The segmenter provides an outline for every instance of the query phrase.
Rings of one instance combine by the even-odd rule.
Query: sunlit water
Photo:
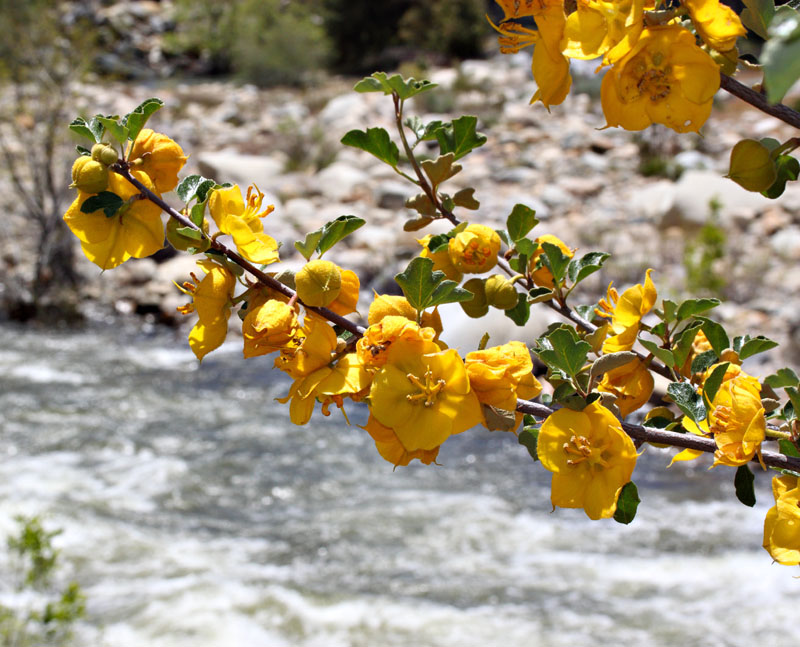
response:
[[[0,534],[12,530],[14,514],[43,514],[47,526],[64,528],[57,545],[88,595],[88,621],[79,628],[79,644],[124,647],[407,647],[502,647],[606,645],[680,646],[781,644],[794,637],[800,588],[796,569],[774,565],[760,546],[763,518],[770,503],[768,475],[758,475],[758,505],[752,510],[734,501],[731,471],[707,471],[708,462],[665,469],[670,453],[649,448],[634,473],[643,502],[636,520],[627,528],[612,521],[590,522],[581,510],[550,510],[548,473],[508,434],[473,430],[447,441],[436,465],[393,469],[378,456],[366,432],[345,424],[337,411],[328,420],[317,413],[307,427],[290,426],[287,409],[273,400],[287,391],[287,381],[270,369],[271,358],[242,361],[237,345],[226,346],[198,365],[183,339],[162,333],[148,337],[110,328],[75,334],[0,329]],[[350,406],[351,422],[364,423],[364,411]]]

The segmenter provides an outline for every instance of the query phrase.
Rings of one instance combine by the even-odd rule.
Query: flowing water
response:
[[[75,334],[0,327],[0,536],[12,531],[14,514],[43,514],[47,527],[63,527],[57,546],[88,596],[88,620],[79,629],[79,644],[121,647],[506,647],[600,645],[675,646],[781,644],[793,636],[800,590],[796,569],[775,565],[760,546],[764,513],[771,503],[768,475],[757,475],[758,505],[748,509],[733,498],[732,471],[707,471],[708,461],[666,469],[668,451],[648,448],[634,474],[643,503],[632,525],[589,521],[581,510],[550,510],[548,473],[508,434],[472,430],[445,443],[437,466],[395,469],[378,456],[368,435],[356,426],[347,427],[336,410],[328,420],[317,413],[306,427],[290,426],[287,408],[274,402],[289,386],[264,357],[242,362],[238,345],[227,345],[198,365],[183,339],[162,332],[148,336],[108,327]],[[351,422],[364,423],[364,410],[350,405]]]

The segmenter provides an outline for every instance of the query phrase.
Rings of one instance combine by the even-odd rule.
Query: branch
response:
[[[736,80],[720,72],[720,87],[740,99],[753,106],[759,110],[776,118],[800,130],[800,113],[781,103],[774,104],[770,104],[764,95],[750,88]]]
[[[718,449],[713,439],[689,433],[680,433],[621,422],[621,427],[632,439],[646,442],[666,444],[673,446],[713,453]],[[782,469],[787,469],[800,472],[800,458],[791,457],[778,453],[765,451],[760,454],[766,466]],[[554,413],[555,409],[530,401],[519,399],[517,403],[517,411],[543,419]],[[759,464],[757,455],[750,461]]]
[[[175,219],[184,226],[201,232],[204,238],[209,240],[213,249],[223,254],[232,261],[253,275],[259,282],[289,298],[296,297],[295,291],[261,270],[220,242],[208,236],[190,220],[167,203],[157,194],[152,191],[130,174],[127,164],[118,162],[109,168],[123,177],[138,189],[149,200],[158,206],[171,217]],[[326,308],[303,305],[306,309],[315,312],[335,324],[357,336],[363,336],[365,328]]]

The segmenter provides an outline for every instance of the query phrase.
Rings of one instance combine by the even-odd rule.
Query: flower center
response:
[[[657,51],[652,53],[642,52],[627,66],[639,96],[647,96],[651,101],[656,102],[666,98],[671,93],[672,67],[666,62],[664,52]]]
[[[567,464],[571,466],[575,466],[585,462],[591,468],[595,467],[598,469],[608,468],[609,464],[604,456],[605,451],[610,447],[610,441],[597,447],[593,447],[590,441],[585,436],[577,435],[575,431],[570,428],[572,435],[569,441],[563,444],[563,448],[568,457]]]
[[[441,392],[446,384],[445,380],[441,378],[436,379],[430,367],[429,366],[421,379],[410,373],[406,375],[409,380],[420,392],[406,395],[407,400],[413,404],[420,403],[424,406],[429,407],[433,406],[439,393]]]
[[[480,242],[476,240],[472,240],[467,245],[464,251],[464,257],[468,265],[473,266],[479,266],[483,264],[491,254],[491,249],[486,246],[481,246]]]

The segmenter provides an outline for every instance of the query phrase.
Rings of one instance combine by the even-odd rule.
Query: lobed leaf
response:
[[[739,352],[739,358],[742,360],[762,352],[769,350],[778,346],[779,343],[760,335],[758,337],[745,340]]]
[[[434,263],[430,258],[414,257],[405,270],[394,277],[409,303],[418,311],[424,310],[437,287],[445,278],[444,272],[433,270]]]
[[[504,311],[505,316],[512,320],[517,326],[524,326],[530,318],[530,305],[525,294],[521,293],[518,296],[518,302],[515,307]]]
[[[698,316],[698,320],[702,321],[702,329],[717,356],[720,356],[724,350],[730,348],[730,340],[724,328],[718,323],[710,319]]]
[[[114,139],[123,147],[128,138],[128,128],[118,122],[116,117],[104,117],[98,116],[97,119]]]
[[[515,243],[523,238],[537,225],[539,221],[536,217],[536,211],[522,204],[519,203],[514,206],[510,215],[508,216],[506,224],[510,240]]]
[[[549,268],[554,278],[556,284],[558,284],[563,280],[570,258],[564,254],[558,246],[544,241],[541,245],[543,253],[540,257],[545,265]]]
[[[456,174],[462,170],[462,166],[454,163],[455,158],[452,152],[440,156],[435,160],[425,160],[421,162],[420,166],[435,187]]]
[[[776,373],[765,378],[764,383],[774,389],[790,386],[796,386],[800,385],[800,379],[792,369],[788,368],[781,368]]]
[[[567,270],[567,275],[573,284],[577,284],[601,268],[606,260],[610,257],[610,254],[601,252],[589,252],[579,259],[573,259],[569,262]]]
[[[684,301],[677,307],[676,317],[679,322],[690,317],[712,309],[720,305],[721,301],[715,298],[697,298]]]
[[[474,196],[475,188],[470,187],[459,190],[452,198],[455,205],[471,210],[476,210],[480,207],[480,203]]]
[[[113,217],[124,203],[123,199],[115,193],[108,191],[103,191],[85,200],[81,206],[81,212],[86,213],[92,213],[98,210],[103,210],[107,218]]]
[[[155,98],[151,98],[144,101],[132,111],[123,117],[122,122],[122,126],[127,126],[128,132],[128,136],[131,140],[135,140],[142,129],[152,114],[153,114],[165,105],[161,99]]]
[[[375,72],[370,77],[366,77],[354,85],[354,90],[361,93],[368,92],[378,92],[382,91],[385,95],[396,93],[400,99],[405,100],[415,95],[433,88],[438,85],[427,80],[422,80],[418,81],[413,78],[405,79],[399,74],[395,74],[390,77],[384,72]]]
[[[454,153],[454,159],[457,160],[463,157],[476,148],[481,147],[487,140],[487,136],[477,133],[477,116],[462,116],[449,123],[444,124],[434,132],[439,145],[441,154]]]
[[[576,332],[563,327],[556,329],[546,336],[538,340],[540,349],[535,352],[547,366],[561,370],[571,377],[576,376],[586,363],[586,357],[591,348],[590,344],[577,338]]]
[[[361,227],[367,222],[363,219],[353,215],[342,215],[324,225],[321,229],[322,234],[317,246],[320,257],[327,251],[347,236]]]
[[[706,410],[701,396],[696,392],[694,387],[689,382],[673,382],[668,385],[667,392],[670,397],[679,409],[697,424],[706,419]]]
[[[80,136],[91,140],[95,142],[101,141],[97,137],[94,131],[90,128],[88,123],[82,118],[76,118],[68,126],[70,130]]]
[[[649,340],[639,339],[639,342],[651,353],[669,368],[673,368],[675,365],[674,355],[670,350],[662,348],[656,343]]]
[[[780,196],[784,193],[787,181],[792,181],[797,180],[800,175],[800,162],[794,157],[790,155],[779,155],[775,161],[775,165],[777,176],[773,184],[761,194],[768,198],[774,199]]]
[[[215,181],[196,174],[185,177],[176,188],[176,192],[179,198],[183,203],[188,204],[193,198],[197,198],[198,202],[204,202],[209,190],[216,186]]]
[[[352,130],[345,134],[341,141],[342,144],[363,150],[373,155],[380,160],[388,164],[393,168],[396,168],[399,162],[399,150],[397,146],[391,139],[388,132],[382,128],[369,128],[365,131],[359,130]]]

